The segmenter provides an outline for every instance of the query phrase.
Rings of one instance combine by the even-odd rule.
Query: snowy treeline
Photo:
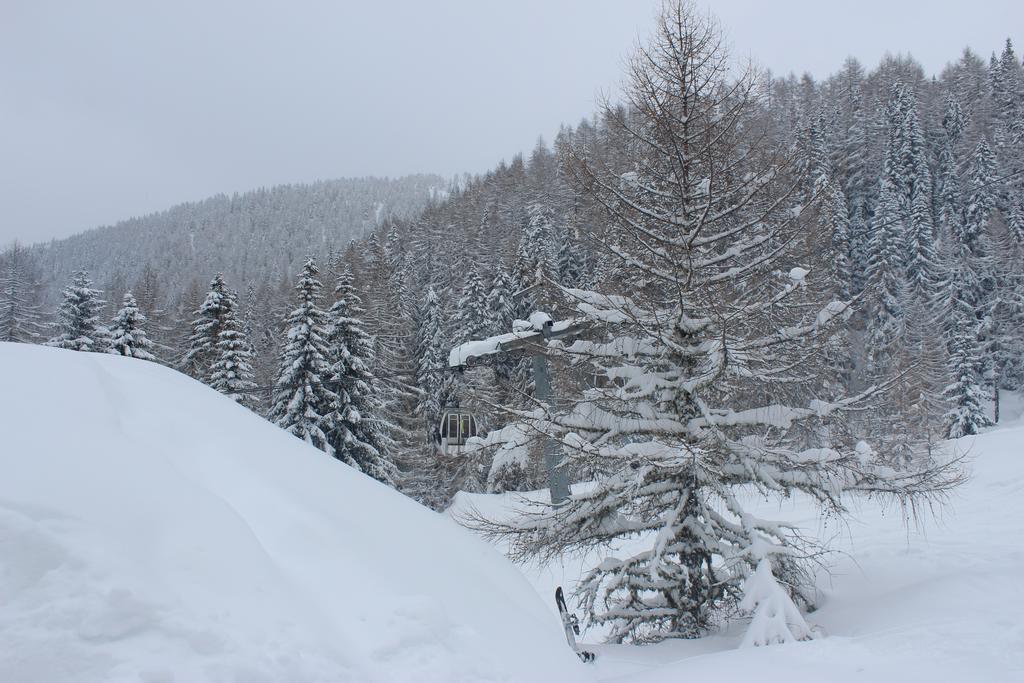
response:
[[[293,276],[308,254],[326,255],[331,250],[343,249],[352,240],[361,238],[391,217],[406,218],[418,215],[429,202],[444,196],[448,184],[438,176],[416,175],[396,179],[362,178],[264,188],[240,194],[215,196],[201,201],[183,204],[158,213],[136,218],[29,248],[47,302],[54,306],[62,288],[77,270],[86,269],[111,302],[119,302],[124,290],[132,289],[141,296],[144,288],[156,284],[158,291],[148,294],[159,308],[170,310],[195,282],[203,286],[219,271],[240,290],[267,282],[276,287]]]

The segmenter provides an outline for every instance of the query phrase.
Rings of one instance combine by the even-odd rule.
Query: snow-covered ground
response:
[[[516,569],[491,548],[451,522],[322,454],[190,378],[141,360],[0,343],[0,682],[13,683],[88,681],[200,682],[580,680],[587,672],[565,645],[560,626]]]
[[[982,435],[961,439],[950,445],[968,456],[972,478],[956,494],[949,507],[906,526],[900,511],[867,501],[855,506],[850,524],[821,523],[807,503],[765,504],[757,511],[796,521],[828,542],[833,551],[828,572],[819,575],[820,608],[806,618],[828,635],[816,641],[739,650],[745,625],[737,623],[724,633],[707,638],[642,647],[601,645],[587,646],[600,654],[596,663],[587,667],[593,679],[636,682],[742,680],[830,683],[846,681],[1024,682],[1024,422],[1021,401],[1010,395],[1004,400],[1002,425]],[[561,565],[542,568],[530,565],[522,569],[554,614],[551,597],[557,584],[571,589],[583,569],[601,559],[593,555],[586,558],[567,558]],[[472,508],[492,518],[503,518],[520,506],[514,495],[494,496],[460,494],[452,513],[457,516]],[[599,633],[584,634],[584,642],[600,642]]]
[[[1004,405],[1004,426],[954,445],[969,454],[973,476],[947,509],[918,527],[903,525],[899,511],[864,502],[849,525],[823,524],[799,501],[773,510],[828,539],[835,553],[830,572],[821,576],[822,606],[808,618],[828,635],[812,642],[739,650],[743,624],[710,638],[645,647],[597,646],[598,662],[584,666],[566,648],[552,600],[554,585],[571,588],[587,560],[568,560],[560,567],[517,569],[471,533],[325,456],[201,385],[175,372],[144,361],[0,343],[0,682],[47,681],[566,681],[580,680],[653,681],[703,680],[816,681],[1024,681],[1024,423],[1020,403]],[[473,506],[489,514],[505,515],[517,505],[512,496],[460,496],[455,512]]]

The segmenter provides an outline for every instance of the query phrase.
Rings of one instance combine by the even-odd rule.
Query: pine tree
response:
[[[991,311],[991,343],[987,350],[992,356],[993,385],[999,389],[1017,391],[1024,389],[1024,267],[1024,244],[1019,242],[1009,233],[1005,233],[995,239],[991,246],[993,254],[992,265],[995,286]],[[998,423],[1000,416],[1000,393],[995,391],[994,419]]]
[[[235,401],[252,408],[256,407],[254,375],[252,365],[254,353],[240,316],[237,294],[228,289],[222,274],[218,274],[212,279],[209,291],[204,301],[195,312],[196,318],[192,323],[188,349],[182,361],[182,370]]]
[[[946,388],[944,395],[953,406],[946,416],[946,436],[950,439],[977,433],[980,429],[992,425],[985,409],[987,401],[982,388],[983,360],[979,351],[980,324],[975,314],[975,302],[971,299],[977,288],[971,281],[974,277],[973,270],[968,263],[969,253],[965,248],[959,260],[959,266],[954,272],[955,285],[952,289],[952,331],[950,364],[954,382]]]
[[[48,342],[49,346],[79,351],[105,352],[109,341],[109,331],[99,323],[99,313],[104,303],[100,298],[100,292],[94,289],[86,271],[82,270],[76,273],[72,281],[62,292],[63,299],[58,310],[56,327],[58,334]]]
[[[839,142],[835,147],[833,162],[844,195],[848,201],[847,212],[850,222],[849,235],[851,263],[851,281],[852,293],[860,294],[867,279],[866,269],[870,252],[868,227],[869,223],[869,208],[872,198],[871,186],[874,176],[870,169],[869,156],[870,148],[863,90],[864,72],[862,67],[854,58],[848,58],[841,74],[844,89],[841,108],[845,129]]]
[[[835,183],[823,176],[819,181],[816,194],[821,197],[821,222],[828,239],[826,248],[822,249],[833,283],[833,292],[838,300],[846,301],[851,297],[854,284],[853,270],[850,253],[850,220],[847,201],[840,187]]]
[[[565,225],[558,235],[556,260],[557,270],[556,274],[559,284],[568,287],[576,287],[581,285],[586,271],[585,256],[585,247],[581,244],[578,234],[571,226]]]
[[[1007,226],[1011,235],[1019,245],[1024,245],[1024,198],[1021,198],[1016,201],[1013,201],[1007,219]]]
[[[124,296],[122,305],[111,325],[111,337],[110,352],[114,354],[146,360],[155,361],[156,357],[152,352],[154,345],[150,340],[145,330],[146,318],[141,312],[131,291],[127,291]]]
[[[181,364],[181,369],[192,377],[201,381],[208,382],[210,375],[210,369],[217,358],[217,345],[227,322],[236,316],[236,301],[226,284],[223,275],[218,273],[211,281],[209,291],[200,307],[192,313],[195,317],[191,325],[191,332],[188,342],[188,347]]]
[[[777,158],[778,149],[750,149],[750,138],[734,132],[760,126],[759,86],[753,74],[729,83],[731,70],[715,24],[687,2],[666,4],[653,40],[630,61],[629,110],[606,112],[614,132],[630,140],[627,177],[610,171],[585,148],[574,150],[570,163],[575,178],[608,212],[613,243],[637,286],[628,291],[571,292],[579,315],[591,322],[594,338],[548,349],[570,363],[593,367],[622,383],[589,390],[521,417],[525,431],[557,438],[565,452],[562,467],[589,469],[594,481],[559,505],[538,501],[526,514],[507,522],[476,521],[482,528],[509,541],[512,558],[552,559],[642,536],[651,539],[646,549],[631,548],[627,557],[607,557],[584,576],[577,593],[591,623],[608,625],[610,640],[641,642],[698,636],[738,605],[744,581],[765,557],[771,559],[774,576],[798,605],[807,605],[813,585],[801,543],[785,524],[759,518],[744,507],[738,490],[785,497],[798,490],[830,512],[844,513],[846,497],[857,493],[888,494],[901,498],[939,493],[954,482],[931,471],[898,473],[878,463],[838,430],[828,445],[804,449],[793,444],[797,428],[822,432],[862,399],[823,400],[797,378],[818,373],[822,343],[847,308],[845,302],[820,302],[820,309],[797,305],[810,274],[790,261],[792,248],[806,236],[808,209],[794,210],[806,178],[777,176],[778,165],[754,160]]]
[[[455,322],[455,330],[459,341],[466,341],[486,338],[490,336],[489,331],[490,318],[488,308],[488,294],[475,266],[470,265],[466,275],[461,297],[458,301]]]
[[[0,341],[30,343],[38,340],[42,329],[40,322],[39,307],[36,301],[36,288],[27,249],[16,243],[0,254]]]
[[[543,291],[554,270],[551,250],[553,229],[550,209],[539,202],[533,202],[527,208],[529,219],[518,246],[515,264],[512,275],[515,289],[514,309],[516,318],[525,320],[536,308],[536,303],[544,298]]]
[[[939,159],[939,167],[937,189],[941,237],[946,238],[963,235],[963,199],[959,177],[960,157],[959,151],[964,129],[967,125],[967,118],[956,95],[951,93],[947,95],[946,106],[942,124],[945,133]]]
[[[329,436],[331,415],[334,411],[338,398],[328,387],[331,375],[330,354],[327,339],[327,314],[319,307],[322,285],[317,278],[319,271],[312,259],[308,257],[295,287],[297,306],[286,318],[286,340],[280,359],[280,368],[275,385],[272,405],[268,419],[297,437],[330,454],[335,455]]]
[[[967,174],[967,200],[960,231],[956,235],[960,242],[975,256],[983,256],[982,242],[989,230],[989,225],[996,207],[996,182],[998,181],[995,156],[988,144],[983,139],[978,145],[970,159]]]
[[[447,407],[455,407],[453,401],[455,397],[451,373],[448,369],[448,357],[450,348],[443,336],[443,310],[437,294],[432,284],[428,289],[419,314],[416,349],[417,365],[416,377],[418,387],[422,391],[417,407],[417,413],[423,418],[427,433],[434,435],[442,413]]]
[[[258,405],[255,396],[257,388],[254,378],[252,363],[254,355],[249,339],[241,323],[235,315],[231,315],[224,319],[215,346],[216,358],[210,367],[208,381],[209,386],[235,401],[253,409]]]
[[[1014,136],[1014,128],[1019,119],[1022,94],[1022,67],[1015,54],[1011,40],[1007,38],[1004,48],[998,60],[993,62],[992,71],[992,95],[996,118],[996,135],[1009,144]]]
[[[513,285],[505,268],[498,264],[495,269],[491,288],[487,299],[488,313],[487,317],[488,323],[486,336],[491,336],[508,333],[512,328],[512,323],[515,318],[515,306],[512,296],[514,292]]]
[[[397,471],[391,457],[393,445],[388,426],[383,419],[384,401],[380,393],[380,384],[376,382],[370,370],[374,343],[363,327],[361,302],[353,287],[351,273],[342,270],[338,276],[334,294],[335,301],[327,313],[328,326],[327,345],[330,361],[328,389],[335,397],[332,414],[327,417],[327,437],[335,457],[386,484],[395,485]]]
[[[903,267],[903,245],[899,205],[894,190],[887,180],[883,179],[870,242],[870,256],[867,269],[867,285],[869,296],[867,316],[866,351],[869,372],[876,377],[885,377],[892,369],[892,359],[900,336],[902,313],[900,303],[904,290]]]
[[[932,214],[932,184],[925,141],[921,129],[915,97],[901,83],[893,87],[893,97],[890,107],[890,146],[887,152],[885,173],[894,190],[900,207],[906,264],[906,281],[913,291],[920,296],[928,298],[942,282],[941,270],[936,248],[936,239]]]

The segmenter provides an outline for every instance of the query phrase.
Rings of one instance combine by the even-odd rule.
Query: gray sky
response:
[[[413,0],[309,2],[144,1],[0,0],[0,246],[15,238],[29,242],[50,239],[220,192],[241,191],[262,185],[348,176],[480,172],[532,145],[540,133],[550,140],[561,122],[574,123],[592,111],[596,93],[615,88],[623,60],[636,38],[648,33],[658,0]],[[1018,0],[836,0],[698,0],[718,14],[740,56],[751,56],[777,73],[809,71],[819,78],[837,69],[847,55],[856,55],[870,69],[886,51],[910,52],[934,73],[969,44],[984,56],[1023,30],[1024,4]]]

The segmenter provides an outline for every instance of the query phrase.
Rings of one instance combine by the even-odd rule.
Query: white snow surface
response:
[[[819,519],[809,501],[767,502],[752,494],[746,502],[754,513],[794,522],[826,542],[834,553],[818,577],[819,609],[804,616],[816,635],[815,640],[741,649],[750,619],[739,620],[721,632],[698,640],[670,642],[645,647],[601,644],[601,634],[592,630],[579,639],[599,656],[587,669],[592,680],[643,683],[687,681],[766,681],[792,683],[896,682],[963,683],[967,681],[1024,682],[1024,403],[1014,395],[1004,396],[1002,424],[978,436],[961,438],[949,445],[968,458],[971,479],[954,495],[949,507],[925,515],[920,524],[905,524],[900,510],[868,500],[853,504],[850,523]],[[583,572],[610,556],[625,556],[650,547],[650,538],[626,542],[611,552],[590,552],[583,558],[565,557],[561,563],[546,567],[527,565],[521,569],[545,599],[561,584],[569,596]],[[451,513],[456,516],[471,510],[499,520],[522,508],[523,494],[459,494]],[[525,494],[528,498],[546,500],[546,491]]]
[[[334,460],[186,376],[147,361],[0,342],[0,681],[287,682],[322,681],[574,681],[588,673],[566,646],[559,622],[520,574],[502,555],[454,523]]]

